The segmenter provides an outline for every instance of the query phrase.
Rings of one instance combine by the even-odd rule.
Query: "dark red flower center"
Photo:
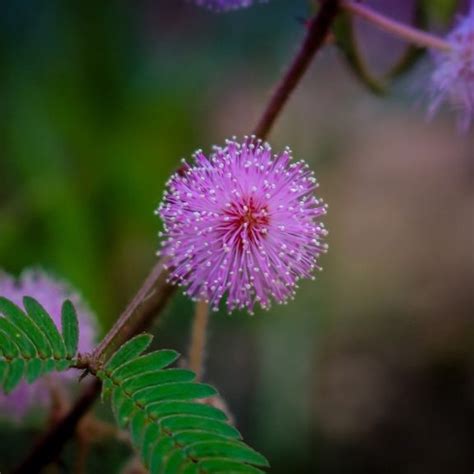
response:
[[[232,203],[226,208],[225,213],[226,219],[228,226],[232,228],[233,232],[238,232],[238,237],[241,245],[245,247],[245,241],[254,242],[258,239],[266,235],[270,221],[267,205],[259,203],[253,196],[251,196]]]

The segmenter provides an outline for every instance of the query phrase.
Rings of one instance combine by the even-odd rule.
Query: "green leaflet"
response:
[[[21,357],[28,359],[38,356],[36,349],[26,334],[8,319],[6,318],[0,318],[0,329],[11,338],[12,343],[17,346]]]
[[[211,459],[205,459],[199,462],[198,465],[201,468],[206,472],[219,473],[238,473],[259,474],[263,472],[263,471],[247,464],[243,464],[236,461],[230,460],[224,458],[219,460],[219,458],[215,459],[209,458]]]
[[[0,359],[0,385],[2,385],[4,378],[8,368],[8,364],[5,361]]]
[[[168,415],[184,414],[200,416],[223,421],[227,421],[227,416],[220,410],[209,405],[199,403],[195,403],[187,401],[183,402],[177,401],[167,401],[163,402],[154,403],[147,407],[147,411],[151,418],[156,419],[162,418]]]
[[[19,357],[20,353],[18,347],[11,340],[8,334],[7,334],[0,329],[0,353],[5,357],[9,359],[13,359],[14,358]]]
[[[149,424],[144,427],[144,433],[141,447],[140,452],[142,460],[149,464],[150,462],[150,458],[153,446],[155,445],[161,434],[161,430],[159,426],[153,423],[154,424]]]
[[[71,358],[75,356],[77,352],[79,336],[79,330],[77,316],[75,309],[71,301],[67,300],[63,303],[61,312],[62,326],[62,330],[65,347],[68,358]]]
[[[27,363],[26,374],[26,378],[28,383],[32,383],[33,382],[39,377],[43,374],[43,363],[41,359],[35,358],[36,359],[32,359]]]
[[[23,359],[14,359],[8,366],[8,367],[4,382],[4,390],[7,394],[11,392],[21,380],[25,367],[25,363]]]
[[[62,371],[67,369],[74,363],[73,358],[76,354],[78,337],[78,326],[75,311],[71,303],[67,301],[63,307],[64,340],[60,335],[52,319],[37,301],[28,297],[23,298],[26,312],[5,298],[0,297],[0,385],[6,393],[11,392],[23,378],[30,384],[44,374],[54,371]]]
[[[149,372],[152,372],[165,367],[175,361],[178,357],[178,352],[171,350],[161,350],[133,359],[122,365],[117,369],[112,372],[112,380],[124,380],[137,375]]]
[[[155,474],[162,472],[161,468],[169,455],[173,451],[175,444],[170,436],[165,436],[159,440],[152,449],[152,452],[148,463],[150,473]]]
[[[234,441],[221,441],[215,442],[206,441],[193,444],[187,450],[190,455],[195,458],[204,458],[212,456],[232,459],[261,466],[268,467],[268,461],[260,454],[247,446],[243,443]]]
[[[215,389],[209,385],[205,384],[191,383],[184,383],[169,383],[158,386],[154,386],[140,390],[133,395],[134,400],[141,405],[146,405],[164,400],[189,400],[203,398],[212,396],[217,393]]]
[[[145,411],[139,411],[133,418],[130,424],[130,431],[132,443],[137,446],[139,446],[142,444],[147,420],[147,416]]]
[[[127,426],[131,419],[132,414],[137,411],[137,407],[132,399],[126,396],[122,390],[116,389],[118,390],[114,390],[112,398],[112,406],[114,414],[120,427],[124,428]]]
[[[240,432],[229,423],[226,415],[221,410],[196,400],[214,396],[218,393],[210,385],[194,382],[195,375],[192,371],[168,367],[179,356],[175,351],[161,350],[141,355],[151,342],[151,336],[143,334],[133,339],[120,348],[97,374],[103,383],[103,389],[110,393],[113,413],[120,427],[129,427],[132,442],[140,454],[144,464],[151,473],[190,473],[208,474],[214,472],[233,472],[254,473],[261,472],[256,466],[269,466],[265,458],[242,442]]]
[[[224,437],[234,439],[240,439],[241,437],[239,431],[228,423],[203,417],[188,415],[172,415],[174,416],[165,417],[161,423],[166,430],[177,433],[189,430],[200,430],[218,435]]]
[[[105,366],[104,369],[109,372],[113,372],[117,368],[137,357],[149,347],[153,339],[153,336],[146,334],[141,334],[131,339],[122,346],[110,359]]]
[[[156,385],[160,385],[165,383],[180,382],[189,382],[195,379],[195,375],[192,371],[181,369],[169,369],[167,370],[158,370],[154,372],[149,372],[144,374],[140,374],[136,377],[132,377],[124,381],[122,385],[124,390],[127,392],[136,392],[142,389]]]
[[[164,461],[164,471],[167,474],[178,474],[182,465],[186,464],[189,460],[189,457],[179,447],[175,447],[173,451],[170,452]]]
[[[212,441],[229,441],[229,438],[225,437],[218,437],[215,433],[211,433],[200,430],[186,430],[176,434],[174,438],[175,438],[178,443],[185,445],[189,445],[194,444],[199,442]]]

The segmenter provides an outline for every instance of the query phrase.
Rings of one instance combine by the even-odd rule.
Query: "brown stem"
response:
[[[101,389],[101,383],[98,379],[94,379],[86,388],[67,415],[63,418],[49,431],[40,439],[30,454],[13,472],[15,474],[28,474],[40,472],[43,467],[53,461],[67,440],[73,436],[77,425],[82,416],[88,411],[96,399]]]
[[[165,262],[161,258],[153,268],[135,296],[110,330],[95,350],[92,357],[98,359],[102,358],[133,336],[148,328],[156,315],[162,310],[175,290],[175,287],[168,284],[167,281],[168,273],[165,267]]]
[[[277,86],[254,131],[255,136],[263,139],[267,137],[281,111],[303,76],[316,53],[321,48],[339,9],[340,0],[324,0],[316,17],[310,21],[303,43],[285,75]],[[164,267],[164,263],[161,259],[154,267],[136,295],[94,352],[95,357],[105,357],[115,348],[133,336],[147,328],[164,307],[175,289],[166,283],[168,273]],[[38,472],[56,457],[68,439],[72,437],[81,418],[91,407],[99,395],[101,388],[100,380],[96,379],[93,383],[89,384],[67,415],[48,431],[25,460],[13,473],[20,474],[27,474]]]
[[[315,55],[323,45],[325,40],[336,17],[339,9],[339,0],[324,0],[318,14],[308,23],[306,36],[300,48],[289,67],[287,71],[274,91],[266,108],[253,133],[259,138],[266,139],[275,122],[289,98],[291,94],[296,88],[309,66]]]
[[[189,353],[189,368],[196,373],[196,379],[199,380],[202,378],[203,367],[203,363],[205,355],[206,334],[209,318],[209,304],[201,301],[196,303],[196,304]]]

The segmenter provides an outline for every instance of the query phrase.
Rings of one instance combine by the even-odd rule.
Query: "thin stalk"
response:
[[[399,22],[383,15],[379,13],[367,6],[353,1],[343,1],[342,8],[353,14],[358,16],[373,24],[379,28],[399,38],[407,41],[421,47],[440,50],[444,52],[448,52],[452,49],[449,42],[436,36],[408,25]]]
[[[168,284],[167,281],[168,273],[165,267],[165,263],[164,259],[160,259],[155,265],[132,300],[109,331],[101,342],[93,352],[92,359],[102,359],[109,353],[133,336],[149,327],[153,319],[163,308],[175,290],[175,287]]]
[[[202,301],[196,302],[191,338],[191,342],[189,352],[189,368],[196,373],[196,379],[201,381],[203,372],[205,353],[205,349],[207,334],[207,328],[209,320],[209,304]]]

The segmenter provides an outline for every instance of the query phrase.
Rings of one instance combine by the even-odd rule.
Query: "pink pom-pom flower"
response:
[[[455,109],[459,111],[459,126],[464,132],[468,129],[474,117],[474,0],[471,0],[471,7],[467,15],[460,19],[457,25],[446,38],[451,46],[450,50],[443,52],[436,52],[434,56],[436,64],[431,83],[431,91],[433,99],[430,109],[430,115],[434,114],[443,101],[449,101]]]
[[[42,270],[25,270],[17,280],[4,272],[0,272],[0,295],[10,300],[18,306],[23,309],[23,296],[30,296],[37,300],[45,309],[52,318],[59,330],[61,329],[61,309],[63,302],[67,299],[71,300],[77,311],[80,333],[78,348],[80,352],[90,352],[94,347],[97,331],[97,326],[95,318],[81,299],[67,284],[52,277]],[[39,379],[30,385],[22,381],[10,395],[0,394],[0,417],[19,421],[26,415],[30,414],[36,408],[47,408],[51,403],[51,388],[60,384],[74,380],[78,376],[74,370],[60,373],[52,373]]]
[[[299,279],[309,277],[318,269],[317,259],[328,247],[323,241],[327,232],[320,219],[326,212],[327,206],[313,194],[318,185],[313,173],[304,161],[293,162],[289,148],[273,156],[271,146],[252,137],[239,144],[236,140],[227,141],[225,147],[215,147],[209,157],[199,150],[195,153],[193,165],[184,164],[181,171],[173,175],[167,185],[163,201],[157,211],[164,223],[162,255],[167,258],[171,282],[186,287],[186,294],[197,300],[207,301],[216,310],[221,299],[226,299],[228,311],[246,308],[252,313],[256,301],[263,308],[270,308],[271,298],[282,304],[293,296]]]

